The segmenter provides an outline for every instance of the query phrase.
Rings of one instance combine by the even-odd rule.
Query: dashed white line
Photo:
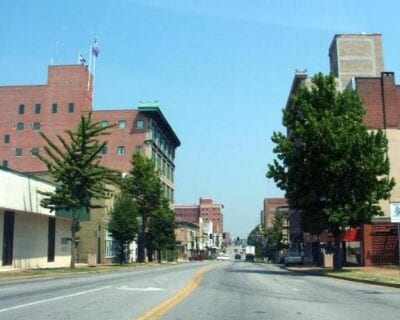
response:
[[[102,290],[112,287],[110,286],[107,286],[103,287],[79,292],[63,296],[56,297],[48,299],[42,300],[37,301],[25,304],[23,304],[7,308],[1,309],[0,308],[0,313],[2,313],[8,311],[27,307],[38,304],[41,304],[54,301],[63,299],[77,296],[85,294]]]

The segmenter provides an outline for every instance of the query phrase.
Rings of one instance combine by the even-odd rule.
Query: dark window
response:
[[[10,143],[10,135],[9,134],[5,134],[4,137],[4,143]]]
[[[125,153],[125,147],[123,146],[118,146],[117,149],[117,154],[122,155],[126,154]]]
[[[108,150],[107,151],[107,146],[104,146],[101,150],[101,154],[103,155],[107,154]]]
[[[55,254],[55,237],[56,225],[56,221],[54,217],[49,217],[48,224],[48,262],[54,262]]]
[[[38,155],[39,153],[39,148],[31,148],[31,154],[34,155]]]
[[[19,131],[23,131],[24,129],[24,123],[17,123],[16,126],[16,130]]]
[[[101,124],[101,127],[107,127],[109,124],[108,120],[102,120],[100,124]]]
[[[68,106],[68,112],[70,113],[74,113],[74,103],[69,103]]]
[[[136,129],[141,130],[145,129],[144,128],[144,121],[142,120],[137,120],[136,123]]]
[[[16,155],[14,156],[22,156],[22,149],[20,148],[15,148],[14,154]]]
[[[122,129],[126,128],[126,120],[119,120],[118,125],[118,127]]]
[[[19,114],[24,114],[25,109],[25,105],[24,104],[20,104],[19,107]]]
[[[40,130],[41,124],[38,122],[34,122],[32,125],[32,129],[35,130]]]
[[[8,160],[3,160],[2,162],[2,166],[5,168],[8,168]]]
[[[58,108],[57,103],[53,103],[52,106],[52,112],[53,114],[57,113],[58,109],[57,111]]]
[[[41,104],[36,104],[35,107],[35,114],[40,114],[41,112]]]

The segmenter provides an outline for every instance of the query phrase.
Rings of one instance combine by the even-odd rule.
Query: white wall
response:
[[[49,209],[46,209],[40,206],[40,202],[43,197],[37,191],[55,191],[55,185],[21,174],[11,171],[0,169],[0,208],[4,208],[13,211],[13,210],[44,214],[54,216],[54,212],[51,213]]]

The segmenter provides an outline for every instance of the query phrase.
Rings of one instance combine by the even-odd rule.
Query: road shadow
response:
[[[297,277],[312,276],[319,277],[323,276],[323,272],[316,270],[292,271],[281,265],[274,265],[274,267],[280,268],[275,270],[267,269],[255,269],[250,267],[242,268],[243,267],[229,269],[227,272],[234,273],[261,274],[270,275],[278,275],[292,277]]]

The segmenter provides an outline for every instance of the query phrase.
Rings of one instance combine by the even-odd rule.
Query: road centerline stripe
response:
[[[210,267],[204,267],[198,271],[186,287],[185,287],[179,292],[175,295],[162,303],[148,312],[138,318],[138,320],[155,320],[159,319],[174,308],[177,305],[184,300],[189,296],[196,290],[200,283],[205,273],[206,273],[216,266],[212,266]]]
[[[1,309],[0,308],[0,313],[2,313],[8,311],[22,308],[27,307],[38,304],[41,304],[54,301],[63,299],[77,296],[85,294],[102,290],[112,287],[110,286],[106,286],[104,287],[98,288],[79,292],[63,296],[56,297],[48,299],[40,300],[33,302],[19,305],[7,308]]]

